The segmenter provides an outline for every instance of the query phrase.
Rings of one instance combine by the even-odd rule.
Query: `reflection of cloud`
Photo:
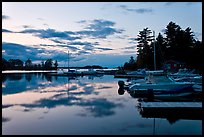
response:
[[[15,98],[17,99],[14,101],[10,101],[9,97],[10,96],[5,96],[3,99],[9,103],[10,102],[10,105],[2,104],[2,108],[7,108],[13,106],[20,106],[24,107],[23,112],[27,112],[34,111],[39,108],[43,108],[44,109],[46,108],[51,109],[55,108],[59,106],[77,106],[81,107],[85,111],[84,116],[89,116],[100,117],[113,115],[115,114],[114,109],[116,107],[123,107],[122,104],[118,103],[112,102],[105,98],[96,98],[92,97],[101,93],[99,92],[95,92],[95,90],[112,88],[108,85],[101,85],[103,84],[98,85],[96,84],[92,85],[92,83],[85,81],[87,82],[81,81],[77,81],[74,83],[67,83],[63,85],[62,82],[63,80],[64,82],[64,78],[59,78],[54,84],[50,82],[47,82],[43,81],[32,87],[33,89],[23,91],[26,92],[22,94],[10,95]],[[27,101],[26,97],[28,96],[32,96],[32,100]],[[22,100],[21,99],[23,98],[22,97],[26,99]],[[81,116],[83,115],[79,114],[77,115]],[[26,81],[24,78],[24,82]],[[36,90],[36,86],[38,87]],[[20,100],[18,103],[18,99]],[[15,104],[12,103],[15,102]],[[69,85],[69,90],[68,88]]]
[[[131,122],[129,123],[122,124],[125,126],[120,129],[122,131],[126,131],[130,129],[131,128],[138,128],[136,129],[145,128],[150,128],[153,126],[151,124],[139,123],[135,124],[131,124]]]
[[[94,99],[93,99],[89,101],[84,101],[80,103],[80,105],[85,107],[86,109],[86,111],[90,112],[91,115],[95,117],[100,117],[113,115],[116,113],[113,110],[114,108],[120,106],[121,108],[122,104],[116,104],[107,100],[108,99],[100,98],[96,98]],[[86,113],[81,113],[83,114],[79,114],[77,115],[83,116],[87,116],[89,115]],[[83,115],[86,114],[87,114],[87,115]]]
[[[3,123],[7,122],[11,120],[10,118],[6,118],[2,116],[2,121]]]
[[[2,104],[2,109],[10,107],[14,106],[9,104],[10,105],[6,105]]]
[[[5,20],[10,18],[10,17],[6,15],[2,15],[2,20]]]
[[[110,86],[101,86],[96,89],[108,89],[113,87]]]

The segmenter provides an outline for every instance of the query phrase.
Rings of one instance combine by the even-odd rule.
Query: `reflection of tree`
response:
[[[23,76],[22,75],[24,74],[9,74],[7,75],[9,80],[21,80]]]
[[[32,74],[28,74],[30,73],[26,74],[25,75],[25,79],[29,82],[30,82],[32,78]]]
[[[42,74],[42,72],[37,72],[38,79],[39,78],[40,78]]]
[[[47,81],[52,82],[52,76],[50,75],[44,74],[46,75],[44,75]]]
[[[2,82],[5,82],[7,78],[7,75],[6,74],[2,74]]]

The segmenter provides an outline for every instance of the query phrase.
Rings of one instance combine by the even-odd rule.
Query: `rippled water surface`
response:
[[[183,118],[172,120],[170,120],[164,117],[155,117],[151,116],[147,117],[142,116],[138,107],[139,98],[133,98],[127,91],[122,95],[118,95],[118,86],[117,82],[121,79],[116,79],[111,75],[106,75],[98,77],[88,76],[73,78],[52,76],[48,76],[42,73],[28,73],[24,74],[4,74],[2,78],[2,135],[11,134],[44,134],[91,135],[91,134],[98,135],[102,134],[109,135],[116,135],[130,134],[139,135],[150,135],[154,134],[159,135],[202,135],[202,119]]]

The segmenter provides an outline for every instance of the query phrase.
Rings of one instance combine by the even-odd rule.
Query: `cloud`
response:
[[[75,36],[77,37],[73,36],[70,36],[70,34],[74,34],[73,32],[67,31],[63,32],[57,31],[53,29],[49,29],[51,28],[45,30],[43,29],[26,29],[22,31],[18,32],[19,33],[29,33],[33,34],[38,37],[41,38],[45,39],[46,38],[57,38],[65,40],[73,40],[80,39],[82,38]]]
[[[111,48],[107,48],[97,47],[99,48],[95,48],[97,49],[106,51],[109,50],[114,50]]]
[[[121,33],[125,30],[121,29],[117,29],[112,27],[116,24],[114,22],[106,20],[101,19],[98,19],[90,21],[90,24],[89,21],[82,20],[81,22],[85,23],[89,23],[87,27],[83,28],[85,29],[81,31],[78,31],[77,34],[79,34],[83,36],[86,36],[94,38],[108,38],[106,37],[117,33]]]
[[[2,56],[8,59],[12,59],[10,58],[14,59],[17,58],[25,60],[26,59],[30,56],[33,57],[33,56],[37,50],[35,52],[35,49],[31,48],[28,47],[20,44],[12,43],[7,43],[3,42],[2,45],[2,50],[6,50],[4,51],[6,52],[2,53]],[[29,51],[30,50],[34,53],[28,52],[26,51]]]
[[[34,61],[35,60],[40,60],[38,61],[46,60],[50,58],[54,60],[59,60],[57,61],[66,60],[67,58],[67,53],[61,51],[51,50],[45,48],[41,48],[43,47],[50,46],[54,46],[52,45],[40,45],[42,47],[40,48],[38,46],[34,47],[27,47],[29,46],[13,43],[9,43],[3,42],[2,45],[2,50],[6,51],[4,52],[2,52],[2,57],[6,59],[19,59],[23,61],[27,60],[29,58]]]
[[[37,18],[37,20],[39,20],[43,21],[45,19],[41,18]]]
[[[140,8],[136,9],[135,7],[135,9],[129,8],[125,5],[120,5],[119,8],[121,8],[121,9],[126,11],[131,12],[139,13],[140,14],[153,12],[153,10],[149,8]]]
[[[2,15],[2,20],[5,20],[10,18],[10,17],[6,15]]]
[[[136,49],[136,46],[129,46],[127,47],[121,49]]]
[[[86,51],[92,51],[92,53],[95,49],[106,50],[111,50],[113,49],[105,48],[98,48],[94,46],[99,45],[99,43],[97,42],[92,43],[88,42],[84,41],[86,42],[75,41],[67,43],[69,45],[77,45],[82,46],[82,51],[79,52],[79,54],[84,54],[82,53],[87,54],[91,53]]]
[[[61,62],[61,64],[65,63],[67,61],[67,57],[68,53],[64,51],[52,50],[55,48],[63,47],[63,48],[67,47],[69,51],[76,52],[74,53],[70,53],[70,55],[69,57],[72,62],[76,62],[84,60],[85,58],[78,55],[84,55],[91,54],[91,53],[94,49],[94,47],[92,46],[84,46],[83,49],[80,49],[76,47],[67,45],[45,45],[47,44],[33,45],[36,47],[30,47],[26,45],[24,45],[13,43],[9,43],[3,42],[2,45],[2,51],[5,51],[3,52],[2,53],[2,57],[8,60],[11,59],[19,59],[23,61],[27,60],[29,58],[33,61],[39,61],[46,60],[50,58],[57,61]],[[91,52],[86,52],[89,51]]]
[[[26,28],[33,28],[33,26],[29,25],[24,25],[21,27]]]
[[[6,29],[2,29],[2,33],[3,32],[11,33],[14,32]]]
[[[199,3],[203,1],[198,2],[200,1],[195,2],[197,1],[194,2],[181,2],[183,3],[179,2],[166,2],[165,1],[164,6],[171,6],[175,4],[183,4],[181,5],[186,4],[184,5],[189,6],[195,4],[201,4]]]

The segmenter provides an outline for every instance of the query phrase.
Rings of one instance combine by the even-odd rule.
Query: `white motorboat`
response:
[[[123,89],[125,89],[130,93],[141,95],[147,96],[145,95],[156,96],[184,96],[192,94],[194,92],[192,86],[195,84],[191,82],[177,82],[169,80],[170,81],[164,80],[163,76],[162,79],[159,79],[160,81],[151,79],[151,76],[142,81],[142,79],[138,81],[139,80],[132,81],[132,84],[130,80],[129,85],[125,84],[125,82],[118,82],[119,86],[120,86],[120,90]],[[161,80],[163,82],[160,82]]]
[[[185,88],[190,87],[191,87],[195,84],[188,82],[168,82],[170,83],[165,82],[163,83],[136,83],[130,86],[129,89],[131,91],[135,90],[139,91],[137,90],[141,91],[145,91],[150,89],[154,91],[171,91]]]
[[[84,75],[95,75],[99,73],[95,70],[93,69],[89,69],[86,71],[82,71],[81,74]]]

